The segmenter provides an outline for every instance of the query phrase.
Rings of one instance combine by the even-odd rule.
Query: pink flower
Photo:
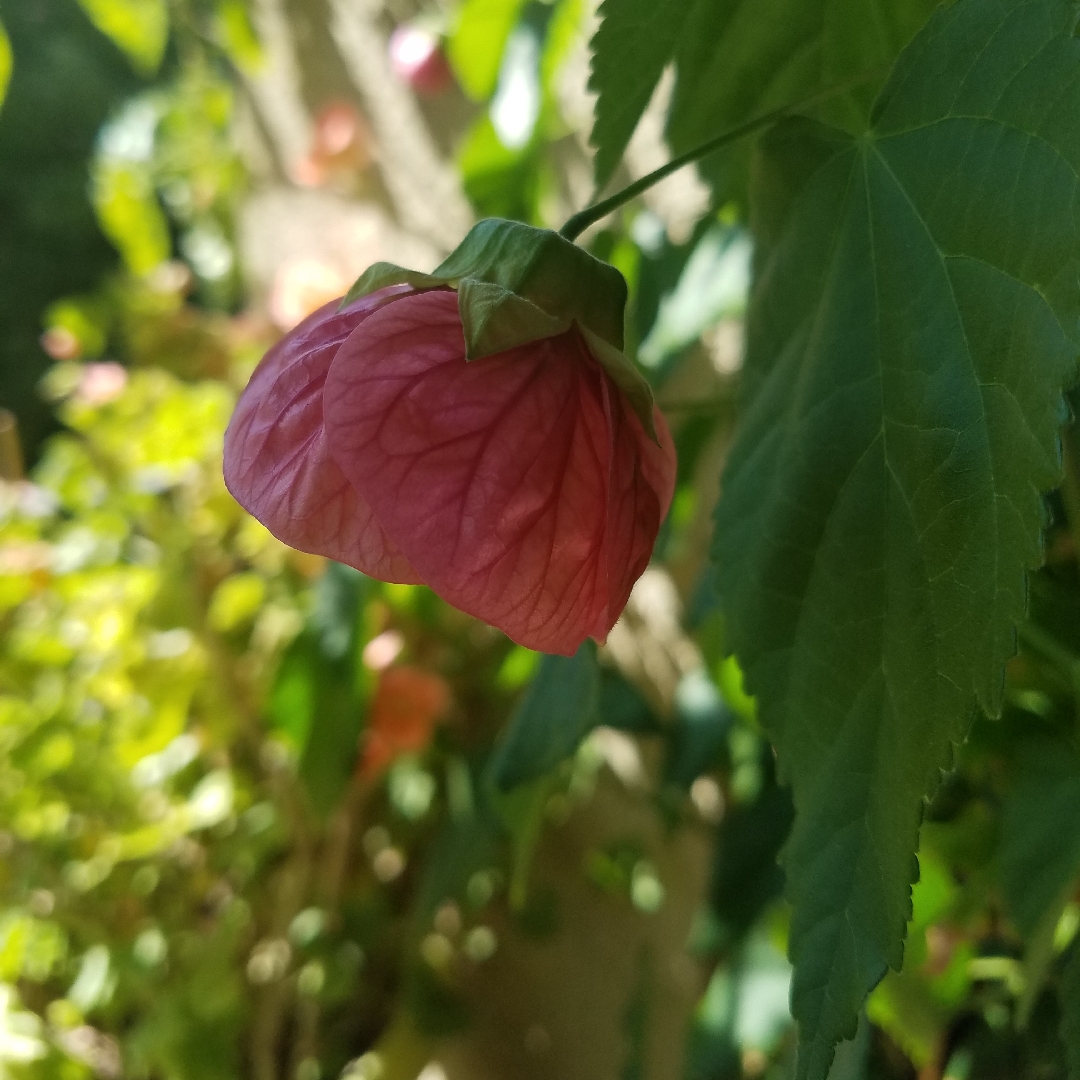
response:
[[[397,27],[391,35],[388,48],[392,68],[396,75],[418,93],[425,96],[433,96],[443,92],[453,86],[453,75],[444,54],[438,37],[421,27],[406,24]]]
[[[99,406],[109,403],[119,397],[125,389],[128,377],[126,369],[118,363],[111,361],[84,364],[77,394],[81,401],[88,405]]]
[[[385,581],[425,583],[453,605],[496,626],[526,648],[571,655],[589,635],[602,641],[626,604],[632,585],[645,569],[674,488],[675,454],[664,418],[653,410],[659,445],[650,438],[626,398],[597,362],[577,329],[467,363],[456,293],[394,286],[361,298],[339,313],[331,303],[310,316],[266,355],[241,398],[225,438],[225,482],[240,503],[290,546],[338,560]]]

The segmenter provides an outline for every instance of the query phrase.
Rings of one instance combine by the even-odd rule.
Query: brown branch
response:
[[[314,843],[307,825],[307,810],[292,778],[282,771],[277,802],[286,808],[294,828],[294,846],[275,883],[276,899],[275,910],[266,937],[271,940],[286,939],[289,927],[296,915],[306,907],[314,865]],[[279,1066],[283,1051],[281,1040],[291,998],[294,992],[294,980],[279,977],[264,987],[259,994],[251,1029],[251,1055],[254,1080],[279,1080]]]
[[[7,409],[0,409],[0,480],[15,482],[25,479],[24,462],[16,415]]]
[[[337,929],[340,923],[340,904],[349,868],[349,857],[356,826],[374,786],[355,772],[340,805],[329,820],[324,831],[318,862],[319,872],[313,882],[313,892],[317,905],[327,913],[329,931]],[[318,1056],[318,1030],[321,1017],[319,1002],[313,998],[298,1000],[296,1020],[297,1031],[292,1054],[292,1075],[296,1074],[299,1064],[304,1060]]]
[[[452,165],[441,157],[412,92],[396,77],[389,64],[386,41],[376,22],[380,5],[374,0],[330,0],[331,30],[341,56],[370,117],[377,138],[380,168],[401,225],[447,251],[457,245],[473,223],[473,215]]]

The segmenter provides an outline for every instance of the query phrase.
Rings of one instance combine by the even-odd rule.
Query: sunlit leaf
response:
[[[783,125],[768,144],[755,223],[763,250],[748,326],[747,407],[719,507],[717,557],[729,632],[794,795],[797,817],[785,856],[792,921],[793,1007],[800,1029],[799,1078],[824,1078],[837,1040],[852,1036],[861,1000],[890,967],[900,967],[922,809],[976,708],[999,712],[1005,662],[1015,649],[1015,625],[1025,611],[1025,570],[1041,561],[1042,492],[1058,482],[1062,387],[1074,376],[1077,347],[1080,174],[1080,42],[1073,35],[1078,11],[1065,0],[962,0],[935,15],[905,53],[874,108],[872,131],[859,138],[806,122]]]
[[[225,632],[233,630],[251,620],[262,606],[266,596],[266,581],[259,575],[251,571],[230,576],[220,583],[211,598],[207,616],[209,625],[217,631]]]
[[[158,69],[164,54],[169,32],[169,16],[167,0],[79,0],[86,13],[102,33],[109,37],[128,57],[133,68],[142,75],[151,75]]]
[[[547,26],[547,30],[540,68],[541,84],[545,95],[549,97],[557,93],[556,81],[561,67],[575,43],[581,30],[585,7],[584,0],[559,0]]]
[[[168,258],[171,248],[167,222],[157,201],[152,181],[146,168],[139,163],[102,162],[94,169],[93,202],[102,230],[119,250],[128,268],[136,275],[146,275]]]
[[[448,56],[460,83],[469,96],[478,101],[487,100],[495,90],[505,45],[520,13],[524,0],[465,0],[460,9],[448,43]]]
[[[666,359],[695,341],[707,329],[722,318],[742,315],[749,283],[751,243],[742,230],[714,224],[701,238],[687,262],[674,290],[662,299],[659,311],[647,338],[639,348],[638,357],[647,367],[657,367]]]
[[[0,106],[2,106],[12,69],[12,56],[10,44],[2,23],[0,23]]]
[[[252,25],[248,7],[244,0],[218,0],[216,15],[218,36],[231,59],[244,71],[250,73],[258,71],[263,62],[263,51]]]
[[[537,155],[530,146],[513,151],[502,144],[489,117],[485,112],[474,124],[465,137],[458,152],[457,164],[466,193],[480,215],[532,222],[535,214],[539,182]]]
[[[540,69],[544,27],[535,19],[523,19],[511,32],[504,47],[495,93],[489,105],[488,114],[500,142],[510,150],[520,150],[528,145],[532,139],[541,111],[543,100]]]

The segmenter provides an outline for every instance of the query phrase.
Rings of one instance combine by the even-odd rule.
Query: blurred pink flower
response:
[[[53,359],[59,361],[77,359],[82,353],[82,344],[73,332],[63,326],[54,326],[49,328],[41,335],[40,342],[42,349]]]
[[[331,300],[339,297],[349,283],[338,270],[324,261],[316,258],[297,258],[285,262],[277,270],[271,288],[267,306],[272,321],[283,330],[291,330],[305,318]]]
[[[403,24],[394,29],[389,41],[389,52],[392,68],[398,77],[420,95],[435,95],[445,91],[453,85],[453,75],[443,52],[439,38],[433,33],[415,25]]]
[[[660,445],[650,439],[628,401],[597,362],[577,329],[467,363],[457,295],[449,290],[417,291],[397,285],[358,300],[340,312],[331,303],[312,315],[267,353],[242,396],[225,437],[225,480],[237,500],[286,544],[338,560],[385,581],[425,583],[450,603],[498,628],[527,648],[570,655],[589,637],[604,640],[649,559],[674,488],[676,453],[660,410],[653,413]]]
[[[312,187],[321,185],[333,180],[354,177],[373,163],[373,140],[368,124],[360,112],[349,102],[334,101],[324,105],[314,117],[312,142],[308,154],[293,164],[292,178],[302,186]]]
[[[84,364],[77,392],[78,398],[87,405],[98,406],[106,404],[116,399],[125,389],[128,377],[126,369],[118,363],[111,361]]]

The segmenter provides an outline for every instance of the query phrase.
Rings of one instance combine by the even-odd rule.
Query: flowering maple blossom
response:
[[[570,655],[590,636],[602,641],[624,607],[633,584],[645,568],[674,489],[675,454],[666,422],[654,408],[654,442],[626,397],[596,360],[578,327],[468,363],[456,292],[449,289],[418,290],[403,284],[379,290],[339,309],[332,303],[317,311],[267,353],[240,399],[225,439],[225,479],[236,499],[286,544],[346,563],[384,581],[424,583],[459,608],[490,623],[528,648]]]

